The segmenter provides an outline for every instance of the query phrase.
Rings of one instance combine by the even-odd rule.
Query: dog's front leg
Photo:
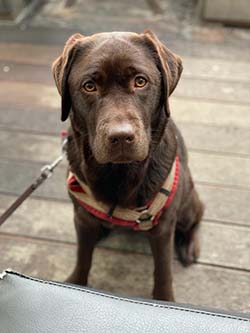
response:
[[[91,267],[93,250],[97,242],[100,238],[101,232],[101,225],[98,223],[94,223],[94,221],[86,221],[85,225],[84,222],[78,214],[75,214],[74,220],[75,222],[75,227],[77,235],[77,258],[76,265],[72,273],[66,281],[70,283],[78,284],[83,285],[87,285],[89,271]]]
[[[154,281],[153,298],[159,300],[174,301],[174,297],[172,280],[172,267],[173,253],[174,231],[174,223],[167,225],[166,221],[161,221],[163,225],[163,228],[160,224],[149,232],[149,238],[152,252],[154,260]]]

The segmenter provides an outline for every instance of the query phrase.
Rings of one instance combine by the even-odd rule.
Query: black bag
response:
[[[12,271],[8,270],[0,274],[0,333],[22,333],[51,332],[56,333],[67,332],[86,332],[91,333],[106,332],[110,333],[115,332],[121,333],[130,332],[147,332],[194,333],[201,332],[250,333],[250,314],[238,314],[213,310],[206,310],[201,308],[165,302],[120,297],[90,289],[68,284],[64,284],[28,277]]]

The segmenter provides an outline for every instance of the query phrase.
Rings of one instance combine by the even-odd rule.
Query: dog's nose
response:
[[[135,134],[132,126],[131,125],[126,123],[127,124],[122,124],[116,125],[111,127],[108,134],[108,140],[111,145],[114,146],[122,144],[125,145],[129,145],[133,143],[135,138]]]

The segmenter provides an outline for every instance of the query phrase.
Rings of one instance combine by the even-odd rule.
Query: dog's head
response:
[[[126,163],[134,161],[144,161],[148,156],[151,148],[159,142],[170,114],[168,98],[175,88],[181,75],[182,69],[181,59],[166,48],[151,31],[146,31],[142,34],[122,32],[102,33],[87,37],[77,34],[72,36],[67,42],[61,56],[55,60],[52,66],[55,81],[62,98],[62,122],[70,116],[73,130],[87,143],[96,161],[101,164],[108,163]]]

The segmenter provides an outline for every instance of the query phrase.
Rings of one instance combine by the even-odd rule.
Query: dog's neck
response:
[[[120,206],[125,208],[142,206],[148,201],[153,198],[155,194],[159,191],[170,171],[176,155],[177,149],[177,144],[175,136],[170,125],[167,127],[159,145],[153,150],[145,161],[141,162],[133,162],[126,164],[114,164],[110,163],[103,165],[98,164],[91,154],[87,160],[82,158],[83,152],[78,151],[77,143],[77,139],[69,135],[68,152],[68,158],[71,170],[78,178],[89,186],[96,200],[100,201],[111,206]]]

